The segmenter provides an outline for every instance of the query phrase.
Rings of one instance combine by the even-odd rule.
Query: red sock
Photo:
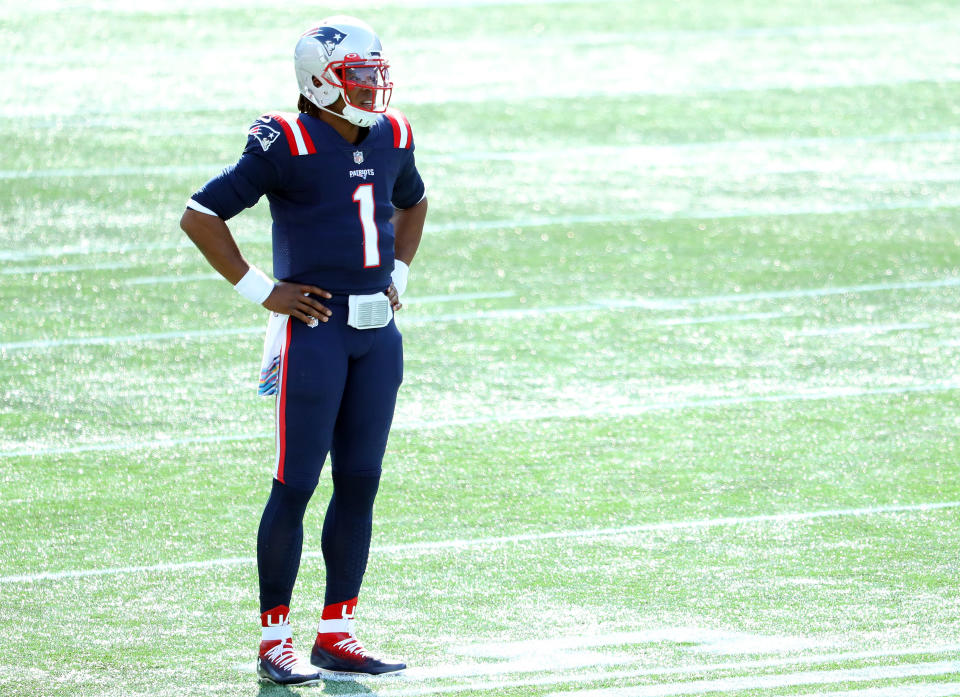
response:
[[[261,655],[266,651],[284,641],[292,640],[292,631],[289,622],[289,608],[281,604],[261,614],[262,638],[261,636],[260,651]]]
[[[354,634],[353,621],[358,598],[356,597],[349,600],[328,605],[324,607],[318,629],[316,644],[326,648]]]

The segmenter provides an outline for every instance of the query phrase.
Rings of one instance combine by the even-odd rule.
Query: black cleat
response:
[[[308,665],[304,665],[295,655],[291,638],[280,641],[262,642],[257,662],[257,673],[261,682],[269,682],[280,685],[308,685],[321,682],[322,678],[321,674]]]
[[[357,674],[378,675],[402,670],[407,667],[405,663],[384,661],[373,657],[357,640],[352,634],[342,633],[320,634],[311,652],[311,663],[315,666],[329,672]]]

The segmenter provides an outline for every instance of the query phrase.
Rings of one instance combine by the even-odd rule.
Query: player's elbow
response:
[[[426,196],[424,196],[414,207],[416,219],[421,228],[425,221],[427,215],[428,203]]]
[[[204,228],[208,225],[210,221],[206,220],[207,216],[194,210],[187,208],[184,212],[180,220],[180,227],[192,241],[196,242],[197,238],[202,235]]]
[[[396,212],[402,217],[411,221],[417,220],[421,221],[425,219],[428,203],[425,195],[422,199],[412,206],[408,208],[399,210]]]

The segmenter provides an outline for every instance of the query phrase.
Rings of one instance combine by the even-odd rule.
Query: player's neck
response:
[[[318,109],[318,118],[334,128],[338,133],[342,137],[350,144],[357,144],[361,133],[361,128],[358,126],[349,122],[340,116],[335,115]]]

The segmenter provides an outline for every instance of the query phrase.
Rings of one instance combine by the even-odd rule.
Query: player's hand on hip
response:
[[[266,308],[271,311],[292,316],[300,320],[309,326],[314,327],[320,322],[326,322],[333,312],[315,298],[310,297],[311,294],[325,298],[333,297],[328,291],[314,286],[278,281],[272,292],[262,304]]]
[[[403,307],[399,300],[399,295],[395,286],[392,282],[388,289],[383,292],[388,298],[391,304],[392,308],[395,312],[399,310]]]

